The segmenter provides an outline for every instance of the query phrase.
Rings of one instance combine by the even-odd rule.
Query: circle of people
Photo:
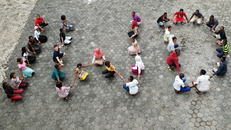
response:
[[[210,79],[215,75],[222,77],[226,74],[227,70],[227,66],[226,57],[229,53],[229,47],[223,25],[216,33],[215,29],[218,24],[218,20],[211,15],[208,21],[204,23],[204,16],[197,10],[194,12],[189,20],[188,19],[183,9],[181,9],[175,13],[171,19],[168,18],[166,12],[158,18],[157,22],[160,30],[165,29],[164,42],[167,46],[169,56],[166,61],[169,71],[173,71],[177,68],[179,75],[177,75],[173,84],[176,93],[179,94],[183,92],[190,91],[194,87],[197,89],[196,93],[200,95],[205,94],[209,89],[209,83]],[[56,90],[60,98],[67,100],[70,90],[74,85],[77,77],[80,80],[84,81],[90,75],[82,69],[91,66],[94,64],[97,66],[101,66],[105,63],[106,69],[102,71],[102,74],[105,74],[105,78],[115,79],[115,73],[119,75],[119,77],[124,81],[123,87],[128,93],[129,95],[133,96],[138,93],[138,85],[140,80],[140,76],[145,68],[144,64],[139,54],[141,51],[140,47],[137,42],[137,40],[139,37],[139,26],[141,26],[142,22],[141,18],[133,11],[132,14],[133,20],[130,22],[132,26],[130,32],[127,33],[132,42],[132,46],[128,47],[128,53],[131,55],[136,55],[135,58],[136,63],[131,67],[133,74],[138,76],[137,80],[132,76],[128,76],[128,82],[126,82],[113,65],[108,61],[106,59],[102,51],[96,47],[92,62],[90,65],[83,65],[80,63],[78,63],[75,72],[73,83],[70,87],[63,86],[61,81],[65,78],[65,72],[60,71],[61,67],[65,67],[62,58],[67,54],[63,53],[60,53],[60,49],[71,44],[72,37],[65,35],[65,31],[67,32],[75,30],[75,25],[67,20],[65,15],[61,15],[60,41],[62,46],[54,45],[53,61],[55,62],[54,69],[51,76],[56,82]],[[186,24],[186,20],[194,24],[205,24],[209,27],[213,37],[219,40],[215,43],[219,46],[216,50],[219,54],[216,55],[220,58],[220,62],[217,62],[218,69],[213,69],[214,74],[210,76],[206,75],[206,71],[202,69],[199,76],[196,81],[192,81],[192,86],[185,86],[184,84],[186,80],[183,73],[180,72],[180,68],[181,66],[178,62],[178,58],[181,54],[180,50],[175,48],[178,48],[177,39],[175,36],[170,34],[172,27],[165,24],[169,21],[173,21],[176,26],[179,21],[182,25]],[[17,58],[18,66],[22,78],[20,78],[13,72],[10,74],[11,84],[4,82],[3,87],[8,98],[10,98],[12,102],[23,99],[21,95],[24,91],[21,89],[28,86],[28,82],[22,80],[27,77],[31,77],[36,72],[30,68],[32,63],[36,61],[36,56],[29,55],[29,53],[35,55],[41,53],[41,43],[45,43],[48,39],[45,35],[41,35],[42,32],[44,32],[44,27],[48,25],[48,24],[38,13],[35,22],[35,28],[34,37],[29,35],[29,41],[27,47],[22,47],[22,58]],[[184,16],[186,19],[185,21]],[[10,87],[13,86],[14,88]]]

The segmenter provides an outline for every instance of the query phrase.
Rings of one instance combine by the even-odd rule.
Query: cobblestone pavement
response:
[[[0,97],[0,129],[13,130],[50,130],[54,129],[59,130],[65,129],[84,130],[102,130],[106,129],[121,130],[205,130],[224,130],[231,129],[231,90],[230,86],[231,80],[231,75],[229,71],[224,78],[219,78],[215,76],[212,80],[210,85],[211,89],[207,94],[200,96],[196,94],[194,89],[190,92],[177,95],[174,91],[172,85],[177,72],[169,72],[167,68],[166,59],[168,57],[166,46],[163,42],[163,31],[159,32],[156,21],[159,16],[167,11],[169,18],[182,7],[189,17],[198,8],[207,21],[212,13],[219,21],[219,26],[224,25],[229,41],[230,31],[230,2],[226,0],[214,1],[216,0],[204,0],[203,3],[198,0],[193,1],[179,0],[170,1],[164,0],[141,0],[134,2],[134,0],[94,0],[89,4],[83,0],[39,0],[30,15],[18,45],[8,63],[9,68],[6,72],[7,76],[4,80],[9,82],[9,73],[14,72],[20,75],[17,65],[16,58],[21,56],[21,48],[27,44],[28,36],[33,34],[34,20],[38,12],[49,24],[44,34],[48,36],[48,42],[42,45],[42,53],[37,56],[37,61],[31,66],[36,72],[34,77],[26,79],[30,84],[23,94],[23,100],[12,104],[3,91]],[[132,44],[126,33],[130,30],[131,11],[135,10],[143,22],[139,29],[141,33],[138,42],[142,51],[141,56],[146,67],[145,72],[141,76],[138,95],[132,97],[128,95],[122,87],[123,81],[117,76],[114,80],[105,79],[101,73],[105,66],[99,67],[93,66],[83,69],[90,74],[86,81],[77,81],[71,92],[68,103],[62,100],[58,97],[55,88],[55,83],[51,78],[54,64],[52,60],[53,48],[54,43],[61,45],[59,40],[60,16],[65,13],[68,20],[76,24],[76,30],[65,34],[73,37],[73,44],[60,50],[68,55],[63,59],[65,66],[61,70],[66,73],[66,77],[62,84],[69,87],[73,81],[74,71],[78,62],[84,65],[90,64],[92,59],[95,48],[99,47],[104,53],[107,60],[110,60],[117,70],[125,79],[132,74],[131,67],[135,63],[134,56],[127,55],[127,48]],[[212,75],[212,68],[216,68],[215,62],[220,61],[216,56],[216,39],[212,38],[209,28],[205,26],[198,26],[190,24],[174,26],[170,21],[167,25],[172,25],[173,29],[171,33],[175,35],[178,39],[177,43],[179,44],[182,51],[179,61],[182,65],[181,71],[184,73],[187,80],[186,84],[191,85],[191,81],[196,79],[199,75],[199,69],[207,69],[207,74]],[[228,64],[230,59],[228,56]],[[231,67],[230,63],[227,67]]]

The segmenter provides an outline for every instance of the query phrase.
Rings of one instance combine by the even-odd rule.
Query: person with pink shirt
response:
[[[66,87],[62,85],[62,82],[57,82],[56,85],[56,90],[60,98],[63,98],[64,100],[68,100],[68,97],[70,89],[71,88],[74,86],[68,87]]]
[[[23,79],[27,77],[32,77],[32,73],[33,74],[36,72],[34,70],[26,66],[26,63],[22,60],[24,59],[18,58],[17,57],[17,62],[19,62],[18,66],[21,73],[21,75]]]

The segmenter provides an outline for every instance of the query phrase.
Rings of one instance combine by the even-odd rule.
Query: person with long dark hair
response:
[[[17,58],[17,62],[19,62],[18,66],[21,73],[22,78],[24,79],[25,76],[25,78],[28,77],[32,77],[32,75],[36,72],[34,70],[26,66],[26,64],[21,58]]]
[[[34,52],[34,54],[39,54],[41,51],[41,47],[38,43],[37,45],[37,41],[32,37],[34,36],[29,36],[29,38],[28,47],[31,52]]]
[[[11,88],[13,87],[9,86],[11,85],[6,82],[5,81],[2,85],[4,90],[7,95],[8,99],[9,97],[14,104],[17,100],[21,100],[22,98],[23,97],[19,94],[21,94],[25,91],[23,90],[16,89],[18,90]]]
[[[32,54],[36,54],[32,52],[31,52],[25,47],[24,47],[20,50],[22,50],[22,58],[25,63],[30,66],[32,66],[30,64],[34,62],[36,60],[36,56],[28,56],[28,53]]]

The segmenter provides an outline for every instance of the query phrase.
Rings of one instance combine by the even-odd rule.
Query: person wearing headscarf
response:
[[[134,37],[135,39],[139,38],[139,33],[137,21],[133,20],[135,21],[132,21],[132,29],[131,30],[135,33],[129,38],[133,38]]]
[[[106,60],[104,55],[102,51],[98,48],[96,48],[95,51],[92,62],[92,64],[99,65],[103,65],[103,62],[107,61]]]
[[[39,43],[37,44],[45,43],[47,41],[47,37],[44,35],[40,35],[40,32],[41,34],[44,30],[44,29],[39,26],[35,26],[34,28],[35,30],[34,34],[35,40]],[[41,29],[41,32],[40,31]]]
[[[132,40],[132,45],[133,46],[131,46],[127,48],[128,52],[130,55],[134,55],[134,54],[138,55],[138,53],[141,53],[140,47],[137,43],[137,41],[134,37],[130,39]]]
[[[52,79],[54,79],[56,81],[61,82],[61,79],[62,81],[65,77],[65,72],[61,72],[60,70],[62,66],[60,65],[56,65],[53,67],[55,67],[52,73],[52,77],[51,75]]]
[[[142,73],[142,72],[145,68],[145,67],[140,56],[138,55],[137,54],[135,58],[136,64],[132,66],[132,71],[134,75],[138,75],[138,81],[139,83],[140,76]]]
[[[22,58],[25,63],[30,66],[32,66],[30,64],[34,62],[36,60],[36,56],[28,56],[28,53],[34,54],[36,53],[31,52],[25,47],[24,47],[20,50],[22,50]]]
[[[17,62],[19,62],[18,66],[21,73],[21,75],[23,79],[27,77],[32,77],[32,75],[36,72],[34,70],[26,66],[26,63],[22,60],[24,59],[18,58],[17,57]]]

